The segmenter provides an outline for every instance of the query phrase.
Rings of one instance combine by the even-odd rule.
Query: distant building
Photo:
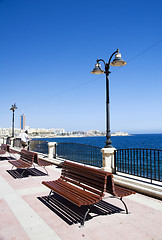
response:
[[[25,130],[25,115],[23,113],[20,117],[20,128],[21,130]]]

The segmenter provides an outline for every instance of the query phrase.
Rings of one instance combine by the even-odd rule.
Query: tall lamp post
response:
[[[107,63],[102,59],[97,59],[97,64],[96,62],[95,67],[91,73],[94,74],[101,74],[105,73],[106,75],[106,137],[107,139],[105,143],[106,143],[105,148],[112,148],[111,141],[110,121],[110,109],[109,104],[110,106],[109,95],[109,75],[111,72],[109,71],[110,67],[110,65],[113,66],[123,66],[127,64],[126,62],[122,60],[121,55],[119,52],[119,49],[118,49],[114,52],[113,52],[109,59],[108,63]],[[103,62],[105,67],[105,71],[101,69],[101,64],[98,62]],[[114,55],[115,55],[115,59],[111,62],[111,60]]]
[[[15,104],[11,106],[10,110],[14,111],[13,112],[12,126],[12,137],[14,137],[14,113],[17,108],[16,103]]]

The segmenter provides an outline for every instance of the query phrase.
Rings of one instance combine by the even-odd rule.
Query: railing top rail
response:
[[[31,139],[33,140],[30,140],[31,143],[31,141],[36,142],[43,142],[48,143],[48,141],[35,139]]]
[[[85,146],[92,147],[96,148],[101,149],[101,147],[94,146],[85,144],[78,143],[66,142],[60,142],[57,144],[72,144]]]
[[[124,148],[119,148],[114,151],[123,150],[145,150],[158,151],[162,151],[162,149],[157,149],[143,148],[130,148],[124,149],[126,148],[122,149]]]

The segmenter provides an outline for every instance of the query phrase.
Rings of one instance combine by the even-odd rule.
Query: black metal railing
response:
[[[13,142],[13,146],[16,147],[22,148],[21,147],[21,138],[14,138]]]
[[[33,140],[29,142],[28,150],[29,149],[31,151],[38,152],[46,154],[48,154],[48,143],[47,141],[37,140]]]
[[[153,180],[162,181],[162,150],[152,149],[119,149],[115,151],[115,163],[116,171],[141,177]]]
[[[73,161],[89,165],[92,165],[98,167],[102,167],[102,157],[101,148],[93,146],[81,144],[75,143],[67,143],[63,142],[65,143],[58,143],[56,150],[57,155],[58,157]]]

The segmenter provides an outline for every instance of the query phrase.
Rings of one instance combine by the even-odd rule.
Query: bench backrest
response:
[[[106,192],[107,192],[113,195],[114,195],[115,191],[114,180],[113,179],[113,175],[109,175],[108,177],[107,175],[107,179]]]
[[[62,169],[61,178],[76,185],[77,185],[82,188],[100,195],[103,196],[103,192],[107,191],[106,190],[107,176],[112,173],[109,173],[99,169],[96,169],[92,167],[82,166],[84,165],[68,162],[69,161],[64,161],[64,163],[62,165]]]
[[[106,191],[107,192],[113,195],[121,198],[125,196],[128,196],[132,194],[135,194],[135,192],[131,190],[121,186],[119,186],[115,184],[113,178],[113,174],[112,176],[108,176],[107,178],[107,182]]]
[[[32,152],[24,149],[22,149],[20,153],[20,159],[32,165],[34,161],[37,157],[37,153]]]

